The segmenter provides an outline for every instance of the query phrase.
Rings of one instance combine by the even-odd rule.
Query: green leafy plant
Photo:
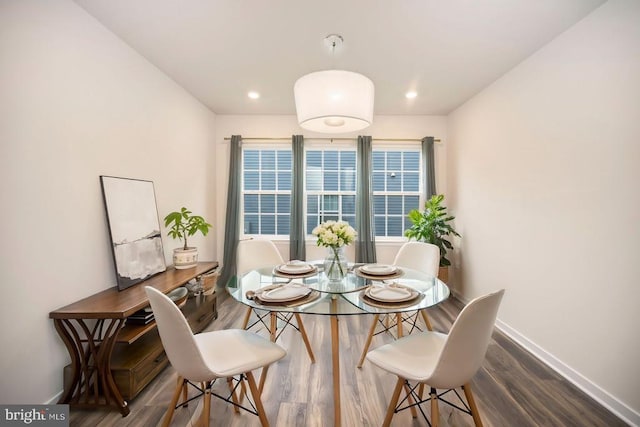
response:
[[[171,212],[164,218],[165,226],[169,228],[168,235],[173,238],[178,239],[184,239],[184,244],[183,249],[188,250],[187,237],[192,236],[199,230],[205,237],[212,225],[206,222],[202,216],[192,215],[192,212],[184,207],[183,206],[179,212]]]
[[[433,244],[439,247],[441,256],[440,261],[440,267],[452,265],[446,257],[446,253],[448,249],[453,249],[452,243],[445,238],[450,235],[461,237],[449,223],[456,217],[447,214],[446,207],[441,205],[444,199],[444,195],[434,195],[426,202],[424,211],[413,210],[408,213],[408,217],[412,223],[412,226],[404,232],[406,237]]]

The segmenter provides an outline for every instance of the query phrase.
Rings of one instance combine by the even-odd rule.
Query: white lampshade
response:
[[[298,79],[294,86],[294,94],[298,121],[301,127],[313,131],[323,133],[339,133],[355,131],[366,128],[372,123],[374,100],[374,84],[369,78],[357,73],[339,70],[327,70],[308,74]]]

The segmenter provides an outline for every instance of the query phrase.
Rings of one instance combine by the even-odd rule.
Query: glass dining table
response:
[[[406,268],[397,268],[393,275],[379,276],[365,274],[361,268],[362,264],[350,264],[346,276],[341,281],[329,281],[323,271],[322,263],[311,263],[315,269],[308,273],[296,276],[280,273],[275,266],[269,266],[251,271],[230,281],[227,289],[231,296],[238,301],[255,309],[276,312],[322,315],[330,316],[331,325],[332,368],[334,403],[334,426],[341,426],[339,346],[339,334],[338,321],[340,316],[371,314],[376,315],[391,314],[397,316],[400,336],[402,327],[401,316],[405,312],[422,310],[436,305],[447,299],[450,294],[448,286],[438,279],[419,271]],[[255,296],[265,289],[273,288],[289,283],[293,283],[307,287],[311,290],[307,298],[290,302],[265,303]],[[371,291],[378,287],[388,286],[390,284],[411,290],[414,297],[409,300],[396,303],[377,302],[369,297]]]

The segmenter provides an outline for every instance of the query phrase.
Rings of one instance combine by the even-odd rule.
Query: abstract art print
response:
[[[123,290],[156,274],[166,270],[160,227],[157,211],[154,187],[152,181],[108,176],[100,176],[103,196],[108,221],[113,257],[115,266],[118,290]]]

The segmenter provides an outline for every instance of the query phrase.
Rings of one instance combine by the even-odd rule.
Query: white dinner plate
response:
[[[388,275],[393,274],[397,271],[397,267],[392,265],[380,264],[367,264],[359,267],[360,271],[366,274],[373,275]]]
[[[290,283],[261,293],[258,299],[269,302],[285,302],[295,300],[306,296],[311,293],[312,290],[308,287],[300,284]]]
[[[418,292],[403,286],[391,284],[392,285],[376,286],[369,287],[365,292],[365,295],[374,300],[384,302],[401,302],[410,300],[414,298],[418,295]]]
[[[276,269],[282,273],[291,274],[302,274],[307,273],[313,270],[314,266],[305,262],[297,261],[299,262],[290,262],[285,264],[279,265]]]

